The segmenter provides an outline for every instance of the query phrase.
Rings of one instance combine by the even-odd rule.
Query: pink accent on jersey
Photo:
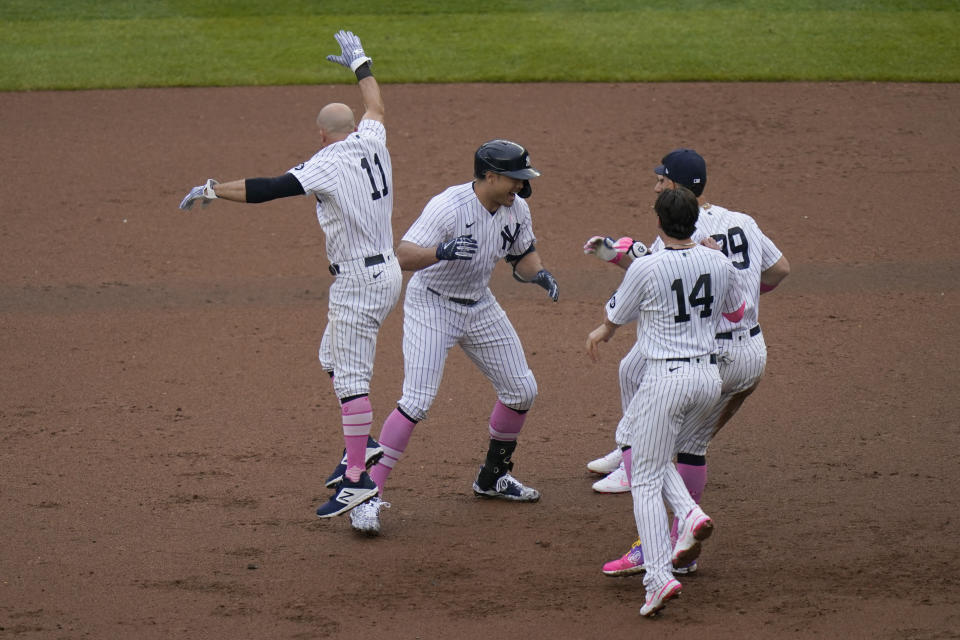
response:
[[[723,317],[733,323],[738,323],[743,317],[746,307],[746,302],[744,302],[737,311],[730,313],[722,313]]]

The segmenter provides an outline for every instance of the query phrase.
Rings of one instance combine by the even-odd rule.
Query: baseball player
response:
[[[187,211],[197,200],[204,206],[216,199],[256,203],[297,195],[307,195],[315,202],[318,221],[326,237],[326,250],[334,280],[329,292],[327,324],[322,337],[319,353],[320,364],[332,379],[334,390],[341,404],[342,429],[345,445],[344,458],[333,479],[336,490],[328,502],[317,508],[317,516],[326,518],[341,514],[374,497],[378,489],[365,470],[383,452],[370,435],[372,412],[369,394],[377,337],[382,322],[398,301],[402,285],[402,272],[394,254],[391,220],[394,193],[391,158],[386,145],[383,98],[360,40],[350,31],[339,31],[334,37],[341,49],[341,55],[327,55],[328,60],[351,69],[356,75],[365,111],[358,126],[352,111],[346,104],[334,103],[323,106],[317,117],[321,147],[311,158],[278,177],[242,179],[224,183],[211,179],[192,189],[179,206]]]
[[[517,438],[537,394],[537,386],[515,329],[488,286],[494,266],[503,258],[512,265],[515,278],[542,286],[554,302],[558,299],[558,285],[553,275],[543,267],[535,242],[527,199],[531,194],[530,180],[541,174],[531,165],[527,150],[515,142],[494,139],[481,145],[474,154],[474,181],[450,187],[431,199],[399,243],[397,252],[402,269],[415,272],[408,282],[405,296],[403,334],[404,376],[402,395],[395,410],[386,418],[378,440],[385,454],[369,473],[382,491],[387,478],[406,449],[415,426],[425,418],[436,396],[449,350],[458,344],[493,385],[498,396],[489,419],[489,448],[472,488],[475,495],[524,502],[538,501],[540,492],[523,484],[510,474]],[[350,513],[355,528],[369,533],[379,532],[379,497]]]
[[[767,350],[758,322],[759,295],[772,290],[789,274],[789,263],[773,242],[765,236],[752,217],[706,202],[702,195],[706,182],[706,164],[702,157],[692,149],[677,149],[666,155],[654,171],[657,177],[654,189],[656,194],[680,184],[688,187],[698,196],[700,208],[693,240],[699,242],[715,241],[748,283],[744,316],[738,324],[722,319],[716,336],[718,344],[719,371],[723,384],[720,400],[706,415],[696,417],[698,423],[678,442],[677,467],[691,495],[699,504],[706,482],[706,451],[710,441],[758,385],[765,367]],[[636,259],[648,254],[647,248],[625,237],[615,241],[594,236],[584,247],[585,251],[626,268]],[[627,404],[643,377],[644,360],[635,347],[620,363],[621,402]],[[643,571],[642,548],[638,539],[623,557],[604,564],[603,573],[612,576],[629,575]],[[630,435],[618,426],[617,442],[621,444],[624,467],[630,467],[631,453],[628,443]],[[697,569],[696,562],[686,567],[677,567],[676,573],[690,573]],[[663,248],[663,241],[658,237],[648,249],[655,252]],[[675,519],[672,535],[677,535],[677,523]]]
[[[680,594],[682,586],[672,575],[672,565],[682,566],[696,559],[702,542],[713,532],[713,522],[692,499],[672,461],[679,437],[685,436],[696,415],[707,413],[718,400],[722,384],[717,367],[715,334],[722,315],[732,322],[740,322],[745,307],[738,272],[723,254],[692,241],[698,214],[697,196],[680,186],[660,192],[655,205],[663,250],[630,265],[622,283],[607,304],[605,321],[588,335],[587,352],[596,362],[601,341],[608,341],[619,326],[637,320],[637,351],[645,361],[643,377],[620,423],[628,423],[633,454],[631,485],[637,529],[644,543],[646,600],[639,613],[649,617],[661,610],[666,601]],[[682,520],[680,536],[671,556],[670,536],[663,499]]]

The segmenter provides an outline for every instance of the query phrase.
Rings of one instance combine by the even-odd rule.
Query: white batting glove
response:
[[[342,30],[333,36],[341,48],[341,55],[337,56],[332,54],[327,56],[327,60],[349,68],[354,72],[363,64],[373,60],[365,54],[360,40],[356,35],[349,31]]]
[[[643,243],[639,241],[635,241],[627,251],[634,259],[650,254],[649,248]]]
[[[211,177],[204,185],[197,186],[191,189],[189,193],[184,197],[179,206],[180,210],[189,210],[197,200],[201,200],[201,208],[204,208],[213,200],[218,198],[214,190],[214,186],[220,183]]]
[[[624,254],[631,250],[634,244],[633,240],[628,237],[623,237],[615,241],[611,237],[595,236],[588,240],[584,247],[584,254],[592,254],[605,261],[616,264],[621,260]],[[645,253],[646,247],[640,243],[636,243],[642,246]]]

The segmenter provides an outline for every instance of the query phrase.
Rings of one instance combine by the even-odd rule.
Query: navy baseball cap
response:
[[[704,160],[695,150],[684,148],[673,150],[661,159],[662,163],[654,169],[655,174],[664,176],[676,183],[688,188],[698,197],[702,194],[706,181],[706,165]]]

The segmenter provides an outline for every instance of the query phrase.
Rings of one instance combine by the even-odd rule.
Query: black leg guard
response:
[[[513,466],[511,457],[517,445],[517,441],[502,441],[491,439],[489,445],[485,462],[477,478],[477,484],[481,489],[486,490],[493,488],[497,480],[511,470]]]

